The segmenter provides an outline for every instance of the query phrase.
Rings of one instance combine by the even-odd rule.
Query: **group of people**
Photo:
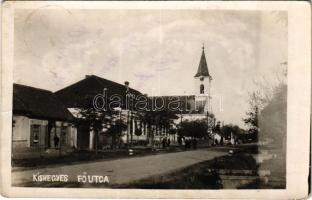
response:
[[[170,146],[170,138],[167,139],[166,137],[162,139],[162,148],[165,149],[165,148]]]
[[[197,149],[197,141],[194,137],[193,139],[185,139],[184,146],[185,144],[185,149],[190,149],[192,146],[193,149]]]
[[[197,149],[197,142],[196,138],[190,139],[183,137],[178,137],[178,143],[180,146],[184,146],[186,150],[187,149],[191,149],[189,148]]]

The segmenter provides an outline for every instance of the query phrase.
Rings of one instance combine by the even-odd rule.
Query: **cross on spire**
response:
[[[202,54],[200,60],[200,61],[197,72],[195,75],[195,77],[210,77],[210,76],[206,60],[205,55],[204,48],[205,50],[204,44],[203,42],[202,50]]]

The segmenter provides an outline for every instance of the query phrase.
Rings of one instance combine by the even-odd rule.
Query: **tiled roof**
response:
[[[93,75],[87,75],[85,78],[71,85],[60,90],[55,92],[55,93],[67,108],[78,108],[83,106],[81,102],[81,99],[88,97],[92,97],[91,99],[96,95],[100,94],[104,94],[103,93],[104,88],[106,88],[108,99],[113,95],[120,95],[123,99],[126,95],[126,87],[123,85],[103,78]],[[130,92],[135,95],[142,95],[141,93],[136,90],[129,88]]]
[[[67,109],[57,98],[51,91],[41,89],[23,85],[17,84],[13,84],[13,114],[25,115],[32,118],[52,120],[69,121],[73,120],[73,117]]]

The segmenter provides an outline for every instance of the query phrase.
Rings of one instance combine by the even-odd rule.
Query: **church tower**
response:
[[[205,51],[204,44],[202,48],[202,53],[199,64],[197,72],[194,77],[195,79],[195,96],[196,106],[198,110],[198,111],[206,113],[211,112],[211,108],[210,101],[211,97],[210,90],[212,78],[210,74],[209,73],[208,67],[205,55]]]

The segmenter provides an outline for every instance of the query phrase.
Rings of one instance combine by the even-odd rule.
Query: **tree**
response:
[[[218,121],[216,125],[214,126],[213,131],[215,133],[219,133],[220,135],[221,131],[221,127],[220,123],[222,122]]]
[[[259,94],[256,92],[254,92],[250,94],[249,105],[250,107],[248,112],[246,112],[247,117],[243,119],[244,123],[246,124],[248,128],[247,132],[250,134],[255,135],[257,139],[257,137],[259,130],[258,122],[259,108],[261,106],[260,101]]]
[[[111,145],[113,149],[115,147],[117,142],[116,140],[118,139],[118,140],[122,137],[123,131],[127,129],[127,125],[126,124],[123,120],[119,119],[116,120],[116,121],[112,123],[111,127],[108,129],[107,134],[111,136],[112,138],[112,143]]]
[[[147,125],[147,134],[149,141],[149,145],[152,146],[153,144],[154,137],[154,133],[152,129],[151,130],[152,125],[154,125],[156,129],[154,130],[156,131],[160,129],[161,127],[164,128],[165,132],[168,133],[171,125],[173,124],[173,120],[177,118],[177,117],[174,113],[167,110],[163,110],[157,111],[148,110],[143,112],[137,113],[139,120],[143,122],[142,123]]]
[[[80,107],[78,113],[78,118],[76,121],[76,125],[82,125],[82,124],[89,127],[90,131],[94,132],[95,151],[96,155],[98,154],[99,140],[99,132],[102,131],[105,126],[105,124],[111,123],[111,119],[112,113],[110,110],[106,111],[104,109],[100,110],[101,109],[96,109],[93,104],[93,99],[95,95],[88,95],[83,98],[79,99],[79,103]]]
[[[180,128],[178,132],[179,136],[189,137],[202,138],[207,136],[208,125],[207,124],[206,120],[197,120],[191,121],[185,120],[180,124]]]
[[[229,139],[231,136],[231,134],[234,134],[234,129],[232,125],[224,125],[223,127],[222,125],[221,132],[224,138]]]
[[[286,147],[287,125],[287,84],[281,84],[274,89],[273,97],[263,109],[259,117],[259,125],[261,132],[260,139],[264,141],[267,140],[271,140],[271,141],[277,149],[281,149],[284,154],[286,151]]]
[[[230,139],[233,135],[236,140],[246,141],[248,138],[246,136],[245,130],[236,125],[231,124],[227,124],[223,126],[222,126],[220,131],[222,135],[225,139]],[[248,135],[251,136],[251,134]]]
[[[257,138],[261,138],[262,141],[269,139],[276,141],[276,145],[282,145],[284,149],[285,143],[287,142],[283,141],[286,136],[287,98],[287,85],[286,81],[287,69],[287,62],[282,62],[281,66],[275,74],[275,77],[270,81],[264,77],[255,82],[257,87],[255,91],[251,93],[249,100],[250,107],[248,112],[246,113],[247,117],[243,120],[248,127],[248,133],[255,134]]]
[[[177,129],[173,128],[170,128],[169,131],[170,136],[171,135],[175,135],[177,133]]]

